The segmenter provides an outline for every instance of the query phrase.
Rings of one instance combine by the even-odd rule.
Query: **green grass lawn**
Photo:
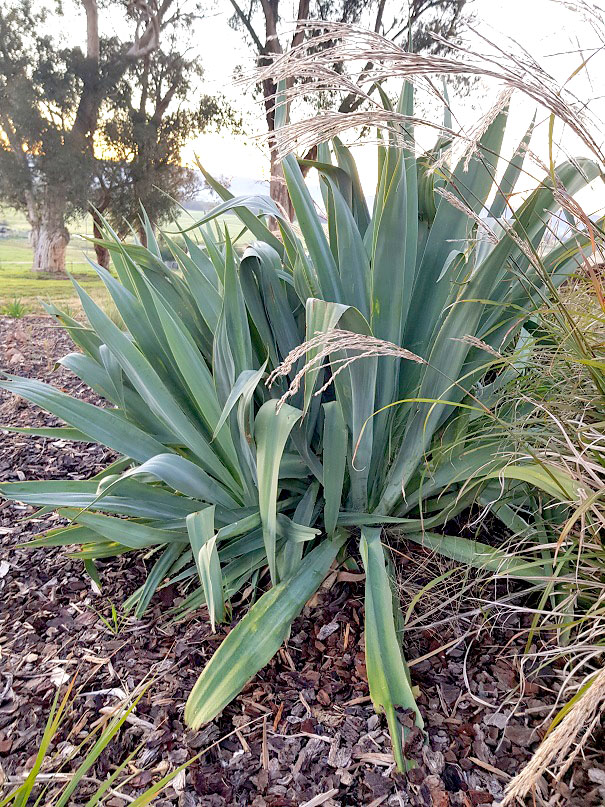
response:
[[[9,237],[0,237],[0,313],[5,313],[6,307],[16,299],[25,307],[27,313],[44,313],[39,300],[51,301],[63,309],[79,310],[79,300],[68,277],[31,272],[33,253],[28,241],[29,228],[23,214],[8,209],[0,209],[0,224],[10,229]],[[108,295],[93,269],[87,261],[87,256],[94,260],[94,248],[77,234],[91,235],[92,229],[90,219],[76,221],[70,224],[71,239],[67,252],[66,268],[94,299],[105,306],[108,302]],[[203,215],[201,211],[183,211],[178,217],[178,227],[188,227]],[[220,222],[227,225],[231,237],[235,238],[241,230],[241,225],[235,215],[225,215]],[[178,228],[172,226],[165,228],[169,231]],[[245,246],[245,242],[238,241],[238,245]]]
[[[51,301],[62,307],[78,307],[77,296],[68,277],[60,277],[50,274],[44,274],[31,271],[33,253],[26,237],[0,239],[0,312],[12,301],[19,300],[26,308],[28,313],[39,313],[43,311],[40,300]],[[106,302],[107,295],[91,266],[87,263],[85,254],[94,255],[94,251],[85,245],[85,242],[73,239],[67,251],[66,268],[91,295],[100,302]]]

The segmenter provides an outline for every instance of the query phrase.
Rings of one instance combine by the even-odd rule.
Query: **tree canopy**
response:
[[[95,181],[95,207],[105,214],[116,231],[123,236],[130,222],[140,221],[141,205],[155,225],[172,218],[176,203],[183,203],[194,198],[201,187],[201,179],[198,172],[182,164],[181,156],[184,146],[198,134],[211,127],[237,126],[237,119],[222,98],[200,93],[199,88],[203,81],[203,70],[198,61],[184,58],[174,36],[165,47],[131,65],[115,89],[111,113],[100,125],[98,134],[106,159],[98,160]],[[145,242],[145,230],[140,226],[139,237]]]
[[[69,236],[67,225],[72,217],[85,213],[91,203],[117,222],[138,215],[140,200],[161,221],[172,204],[155,186],[182,201],[194,191],[195,175],[180,165],[180,153],[184,143],[207,126],[221,123],[230,117],[224,103],[197,91],[202,67],[184,56],[193,20],[202,13],[198,0],[70,0],[63,2],[35,4],[28,0],[0,0],[0,201],[25,212],[31,228],[35,270],[62,271]],[[70,25],[69,38],[62,33],[68,21]]]

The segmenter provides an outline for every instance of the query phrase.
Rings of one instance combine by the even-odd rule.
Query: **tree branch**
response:
[[[87,58],[93,60],[98,63],[100,54],[100,47],[98,21],[98,11],[97,0],[81,0],[85,9],[87,22]]]
[[[299,4],[297,16],[297,24],[291,45],[291,50],[302,43],[304,36],[304,30],[300,23],[308,18],[309,14],[309,7],[310,3],[309,0],[299,0]],[[385,0],[380,0],[383,4]]]
[[[375,33],[380,33],[380,29],[382,26],[382,22],[384,11],[385,4],[386,0],[380,0],[375,21],[374,29]]]
[[[237,15],[242,22],[253,41],[260,55],[263,54],[265,50],[263,45],[251,24],[250,20],[235,0],[230,0],[231,3]]]
[[[151,120],[154,124],[159,125],[179,85],[181,78],[180,74],[179,76],[175,78],[173,82],[163,97],[158,100]]]
[[[159,45],[160,33],[164,16],[169,8],[172,4],[173,0],[164,0],[157,11],[153,11],[149,3],[142,0],[138,0],[144,4],[143,10],[146,14],[147,18],[147,24],[145,30],[141,36],[135,35],[135,39],[126,54],[127,58],[131,60],[136,60],[148,55],[157,49]]]

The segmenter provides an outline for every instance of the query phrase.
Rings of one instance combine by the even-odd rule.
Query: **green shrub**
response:
[[[510,365],[492,354],[515,347],[523,325],[550,292],[572,272],[583,239],[575,238],[536,260],[551,213],[558,207],[549,175],[512,214],[506,201],[522,170],[524,142],[496,187],[494,181],[507,117],[504,111],[491,123],[468,162],[434,175],[430,169],[445,142],[420,159],[394,139],[379,148],[379,181],[371,214],[351,154],[338,139],[320,146],[318,163],[327,214],[327,235],[293,155],[282,163],[298,226],[294,228],[269,198],[236,198],[208,177],[224,202],[182,235],[186,250],[164,235],[180,270],[167,270],[150,227],[147,248],[106,238],[119,279],[97,268],[125,325],[122,331],[76,283],[89,328],[49,306],[48,311],[64,324],[83,353],[71,353],[61,361],[114,406],[102,410],[39,382],[11,376],[0,385],[49,410],[68,424],[70,438],[104,443],[123,457],[92,481],[17,482],[0,486],[6,497],[57,511],[72,523],[34,540],[33,546],[81,545],[77,553],[94,575],[96,560],[143,549],[154,562],[144,585],[125,604],[140,616],[163,581],[189,582],[191,589],[178,615],[207,605],[212,624],[229,618],[229,601],[246,586],[259,584],[268,565],[271,585],[222,644],[201,675],[188,701],[185,718],[194,728],[214,718],[281,646],[293,621],[360,527],[360,550],[366,574],[366,652],[370,693],[377,709],[386,712],[398,767],[405,768],[395,707],[417,710],[397,636],[398,614],[393,602],[379,528],[394,523],[411,539],[457,560],[523,578],[544,577],[543,558],[511,559],[499,549],[435,531],[473,502],[483,486],[498,479],[533,483],[559,497],[573,495],[568,478],[536,461],[512,466],[502,450],[509,436],[506,422],[491,412]],[[211,223],[226,212],[235,212],[256,240],[239,258],[229,238]],[[599,173],[594,162],[582,160],[557,167],[557,180],[573,194]],[[412,90],[406,85],[397,109],[412,112]],[[268,228],[266,217],[278,220],[280,239]],[[489,198],[489,225],[481,224]]]
[[[5,304],[1,310],[1,313],[12,318],[23,318],[28,312],[27,306],[23,304],[19,298],[15,297],[11,301]]]
[[[595,277],[596,291],[584,272],[559,292],[550,305],[544,308],[535,319],[537,328],[529,344],[524,374],[509,385],[507,393],[512,399],[536,402],[518,409],[514,424],[523,444],[530,446],[537,457],[558,468],[579,489],[580,495],[557,507],[534,491],[532,499],[524,503],[524,511],[536,513],[535,519],[522,532],[534,531],[533,542],[557,549],[553,552],[548,587],[537,604],[527,642],[528,649],[538,633],[546,634],[544,654],[551,660],[570,660],[576,674],[569,683],[576,683],[578,675],[589,675],[594,671],[601,647],[605,653],[605,552],[601,535],[605,521],[605,420],[605,357],[604,353],[605,313],[599,280]],[[593,236],[601,249],[604,242],[605,233],[596,225]]]

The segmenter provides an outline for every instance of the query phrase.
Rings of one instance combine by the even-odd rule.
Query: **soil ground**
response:
[[[220,741],[172,784],[155,804],[185,807],[306,807],[431,805],[438,807],[496,804],[507,781],[526,763],[548,726],[547,718],[562,681],[561,671],[549,666],[528,680],[522,674],[525,616],[514,610],[487,624],[447,618],[446,610],[406,632],[405,649],[429,738],[425,747],[413,743],[410,752],[419,764],[406,778],[395,773],[385,720],[374,713],[368,694],[363,653],[363,581],[334,573],[295,623],[288,644],[216,721],[196,732],[188,731],[182,718],[186,697],[203,666],[229,628],[211,634],[203,611],[186,622],[170,623],[165,612],[182,595],[177,588],[165,587],[143,620],[123,619],[113,632],[101,620],[144,580],[144,559],[132,553],[101,564],[102,594],[95,592],[79,561],[68,557],[68,549],[23,549],[17,545],[60,522],[56,515],[34,516],[30,507],[0,501],[0,790],[22,779],[36,754],[54,693],[77,673],[79,691],[61,732],[49,773],[93,723],[149,675],[154,681],[136,708],[136,716],[100,758],[93,775],[101,781],[140,743],[131,771],[136,777],[107,800],[109,807],[124,807],[151,782],[210,744]],[[54,362],[74,347],[67,336],[44,317],[15,320],[0,317],[0,370],[40,378],[90,402],[98,400],[77,378]],[[0,480],[90,478],[112,459],[112,453],[102,447],[0,432]],[[605,764],[598,737],[562,783],[544,782],[545,805],[604,805]],[[0,392],[0,423],[14,425],[56,425],[57,420],[25,402]],[[398,570],[402,582],[420,576],[427,557],[418,547],[399,545]],[[86,784],[70,805],[86,802]]]

